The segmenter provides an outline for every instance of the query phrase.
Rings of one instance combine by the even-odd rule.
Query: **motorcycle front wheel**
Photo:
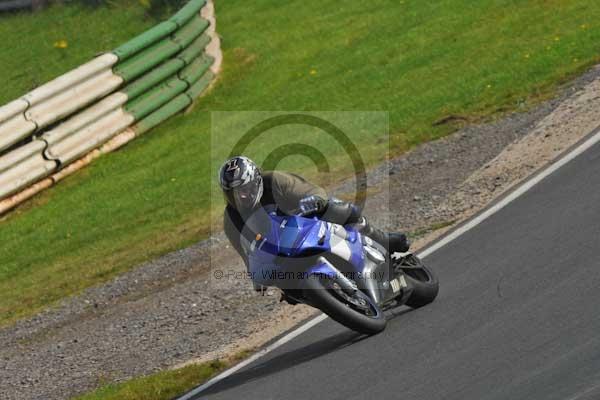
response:
[[[384,330],[387,322],[382,310],[372,299],[361,291],[357,290],[352,293],[345,292],[335,281],[335,280],[325,276],[314,275],[304,281],[304,297],[308,299],[310,304],[322,311],[337,322],[353,330],[361,333],[370,335],[378,333]]]

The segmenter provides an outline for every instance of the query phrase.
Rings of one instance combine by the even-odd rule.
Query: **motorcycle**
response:
[[[351,329],[364,334],[373,334],[383,331],[387,322],[383,311],[402,305],[417,308],[427,305],[436,298],[439,288],[438,280],[432,271],[424,265],[418,257],[410,253],[390,255],[383,246],[360,233],[360,225],[340,225],[320,220],[316,216],[308,214],[284,215],[275,210],[265,210],[266,216],[256,229],[247,244],[249,274],[255,285],[261,287],[278,287],[282,292],[282,299],[291,304],[303,303],[319,309],[334,320]]]

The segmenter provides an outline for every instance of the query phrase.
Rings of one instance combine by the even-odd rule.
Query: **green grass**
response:
[[[392,153],[399,153],[419,143],[441,137],[456,129],[460,124],[434,124],[447,116],[460,116],[469,122],[483,121],[510,110],[524,109],[551,95],[557,86],[600,60],[600,3],[587,0],[490,1],[446,0],[436,2],[385,0],[342,2],[330,0],[311,0],[296,2],[231,0],[217,4],[218,26],[226,59],[219,84],[191,113],[173,119],[118,152],[102,158],[88,168],[41,195],[5,218],[0,225],[0,324],[5,324],[40,310],[91,285],[102,282],[146,260],[203,238],[209,228],[208,199],[214,176],[209,166],[226,156],[234,139],[225,136],[210,149],[210,110],[389,110]],[[63,63],[55,54],[50,65],[35,50],[30,54],[5,38],[19,38],[27,17],[3,18],[0,28],[4,42],[0,68],[15,74],[9,81],[7,100],[83,60],[76,54]],[[385,156],[387,143],[379,143],[380,129],[366,130],[359,125],[356,138],[371,165]],[[70,43],[81,37],[77,52],[87,56],[113,45],[97,41],[101,35],[70,33]],[[115,24],[113,18],[127,18],[114,10],[101,9],[90,14],[86,32],[96,29],[110,32],[101,24]],[[47,35],[48,24],[29,24],[27,40],[42,46],[67,35]],[[141,10],[131,5],[125,37],[142,28]],[[264,156],[265,148],[254,146],[247,155]],[[73,12],[78,8],[52,9],[53,14]],[[224,125],[237,123],[234,117],[225,117]],[[343,117],[339,123],[353,125],[353,119]],[[46,52],[52,54],[60,50],[49,47]],[[308,165],[302,160],[299,170]],[[74,43],[64,53],[73,51]]]
[[[19,97],[28,91],[86,62],[99,53],[111,50],[140,32],[156,23],[152,18],[146,17],[144,8],[136,2],[119,0],[111,2],[112,7],[91,8],[76,4],[65,6],[54,6],[34,15],[29,12],[0,15],[0,65],[2,88],[0,92],[0,104],[4,104]]]
[[[187,392],[229,367],[247,357],[251,352],[245,351],[237,354],[229,359],[222,360],[218,359],[205,363],[193,364],[177,369],[163,371],[143,377],[136,378],[117,384],[107,384],[89,393],[73,398],[73,400],[170,400]]]

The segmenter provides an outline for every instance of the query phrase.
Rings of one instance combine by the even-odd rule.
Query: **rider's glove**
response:
[[[300,200],[300,204],[299,204],[301,212],[306,215],[311,214],[316,214],[320,213],[324,211],[327,205],[327,200],[315,195],[311,195],[304,198]]]

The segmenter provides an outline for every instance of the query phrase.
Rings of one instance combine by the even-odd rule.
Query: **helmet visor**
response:
[[[231,189],[231,193],[233,202],[237,209],[251,209],[258,205],[263,190],[262,185],[262,180],[263,179],[259,178],[240,186]]]

